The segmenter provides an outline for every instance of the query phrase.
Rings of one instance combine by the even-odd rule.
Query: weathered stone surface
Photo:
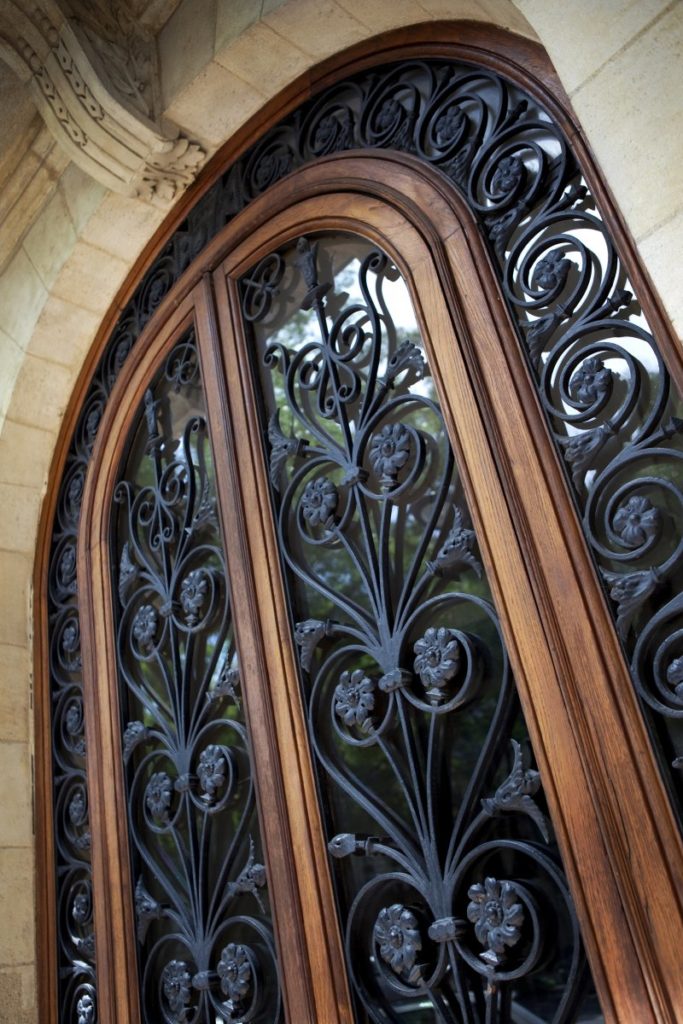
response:
[[[0,964],[4,966],[24,965],[33,963],[35,952],[33,874],[33,859],[31,847],[21,848],[0,848],[0,919],[2,923],[0,930]],[[13,1021],[12,1017],[6,1018],[2,1007],[3,1020]]]
[[[617,202],[626,212],[630,230],[638,238],[669,219],[681,206],[680,169],[683,165],[683,104],[681,98],[683,31],[683,5],[677,4],[617,54],[572,95],[572,102]]]
[[[128,262],[83,241],[78,241],[75,246],[68,261],[64,265],[53,286],[52,293],[59,298],[88,310],[101,314],[105,312],[113,299],[117,289],[123,281],[129,266]]]
[[[0,777],[2,781],[0,788],[0,820],[2,824],[1,844],[5,846],[29,846],[32,842],[32,804],[30,763],[27,743],[9,742],[0,742]]]
[[[27,743],[29,738],[28,732],[29,728],[29,679],[30,675],[28,650],[24,647],[1,645],[0,650],[0,741]],[[0,843],[4,840],[0,833]]]
[[[281,35],[317,61],[362,39],[367,35],[367,30],[359,21],[344,10],[333,0],[290,0],[263,16],[264,22]]]
[[[8,408],[7,416],[18,423],[34,426],[48,431],[53,429],[60,421],[75,382],[76,374],[65,367],[27,354],[22,362]]]
[[[212,147],[217,147],[263,105],[263,95],[256,92],[253,87],[217,63],[212,61],[175,99],[168,112],[174,121],[182,126],[193,124],[196,137]]]
[[[25,238],[23,246],[33,266],[38,273],[42,282],[47,290],[51,287],[74,246],[77,236],[65,198],[59,188],[43,209]]]
[[[296,45],[280,36],[268,25],[262,21],[248,28],[240,37],[218,51],[215,58],[218,63],[245,81],[262,95],[265,81],[276,90],[285,86],[306,70],[310,63],[310,58]]]
[[[24,358],[24,352],[17,343],[0,329],[0,364],[2,371],[0,378],[0,432],[8,408],[12,399],[13,389]]]
[[[0,1004],[6,1019],[14,1024],[32,1024],[35,1020],[37,983],[35,968],[31,965],[23,965],[17,968],[0,970]]]
[[[639,243],[639,248],[649,270],[655,285],[659,291],[679,337],[683,334],[683,290],[680,286],[683,263],[683,208],[669,220],[655,229]]]
[[[127,263],[132,263],[156,229],[164,219],[165,214],[163,210],[140,200],[109,193],[102,201],[85,226],[82,235],[84,241],[114,255]]]
[[[596,3],[592,0],[576,0],[560,9],[559,3],[550,3],[545,0],[515,0],[515,4],[535,27],[542,39],[567,90],[570,94],[614,56],[661,13],[669,4],[669,0],[612,0],[608,3]]]
[[[70,367],[79,367],[92,342],[100,322],[100,315],[51,294],[48,298],[42,310],[28,346],[28,352],[36,357],[46,359]]]
[[[421,4],[432,17],[443,19],[461,19],[487,22],[533,38],[535,34],[533,28],[512,0],[420,0]]]
[[[369,3],[365,0],[337,0],[338,5],[362,24],[374,31],[383,31],[399,25],[412,24],[427,21],[431,16],[425,7],[416,0],[395,0],[390,7],[383,4],[375,4]]]
[[[26,555],[14,552],[0,550],[0,579],[2,583],[0,590],[0,644],[23,647],[28,644],[28,591],[30,584],[31,561]],[[3,836],[0,831],[0,844]]]
[[[25,252],[20,248],[0,279],[0,328],[16,342],[20,348],[25,349],[41,310],[47,297],[47,291],[37,272]]]
[[[2,513],[0,520],[0,549],[32,553],[35,541],[35,526],[38,519],[40,500],[40,492],[33,488],[11,483],[0,483],[0,506]]]
[[[163,107],[167,108],[185,85],[193,80],[213,58],[216,20],[216,0],[203,0],[200,14],[197,9],[196,0],[183,0],[160,32],[158,46],[161,74],[161,87]]]
[[[236,39],[251,25],[258,20],[262,12],[259,4],[255,4],[252,0],[217,0],[216,7],[216,25],[214,47],[215,54]]]
[[[107,193],[105,188],[72,162],[66,169],[60,179],[59,185],[64,195],[76,233],[80,233]]]

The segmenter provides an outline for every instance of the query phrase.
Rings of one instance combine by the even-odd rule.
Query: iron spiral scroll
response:
[[[571,900],[545,808],[497,618],[479,558],[458,473],[403,282],[387,256],[357,236],[306,236],[284,251],[270,254],[242,279],[242,308],[250,327],[280,551],[288,571],[288,592],[307,708],[310,739],[316,754],[341,911],[349,971],[362,1020],[404,1020],[505,1024],[526,1010],[554,1023],[582,1020],[589,980]]]
[[[135,893],[142,1018],[171,1024],[229,1022],[276,1024],[281,1020],[280,997],[246,726],[241,705],[239,669],[233,638],[222,544],[217,518],[212,459],[205,421],[197,355],[192,332],[170,354],[159,380],[145,393],[144,412],[131,440],[131,452],[114,494],[113,558],[117,566],[118,614],[117,656],[123,716],[123,757],[127,767],[128,815]]]
[[[353,149],[408,151],[443,173],[464,196],[492,250],[503,291],[576,498],[577,507],[608,594],[636,688],[679,813],[683,759],[683,599],[681,595],[681,404],[592,195],[561,129],[537,101],[493,71],[465,63],[411,60],[366,71],[330,86],[270,129],[203,195],[161,251],[121,314],[88,391],[69,448],[55,514],[48,586],[60,1021],[94,1024],[97,1015],[87,800],[87,762],[83,725],[78,597],[75,574],[77,533],[85,478],[99,425],[118,373],[146,322],[189,265],[226,223],[283,176],[320,157]]]

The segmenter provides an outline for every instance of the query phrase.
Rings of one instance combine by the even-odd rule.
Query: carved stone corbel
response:
[[[193,180],[207,153],[165,120],[163,130],[155,119],[156,95],[156,58],[154,40],[139,29],[121,1],[101,5],[72,0],[67,12],[48,0],[49,12],[38,8],[26,15],[13,0],[0,0],[0,37],[5,55],[11,49],[9,64],[28,85],[46,125],[70,158],[92,177],[114,191],[167,204]]]

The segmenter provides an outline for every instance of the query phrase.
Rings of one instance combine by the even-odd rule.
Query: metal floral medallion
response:
[[[240,699],[239,670],[232,632],[223,550],[217,518],[212,458],[203,411],[203,396],[194,339],[190,334],[172,351],[161,374],[145,394],[144,406],[115,495],[112,554],[118,602],[117,651],[133,874],[143,1021],[173,1024],[274,1024],[281,1020],[280,994],[245,721]]]
[[[310,738],[316,755],[350,975],[360,1020],[495,1024],[519,1021],[601,1021],[581,946],[578,927],[531,753],[497,618],[483,572],[462,488],[405,286],[389,257],[354,235],[309,236],[263,259],[240,284],[261,402],[264,445],[306,701]]]

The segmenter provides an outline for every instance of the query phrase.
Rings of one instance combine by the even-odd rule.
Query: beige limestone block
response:
[[[317,61],[367,37],[367,28],[332,0],[290,0],[263,16],[263,21],[285,38]]]
[[[59,188],[65,198],[77,235],[81,232],[103,199],[107,195],[106,188],[84,171],[76,164],[71,164],[59,179]]]
[[[32,848],[0,848],[0,920],[2,924],[0,931],[0,966],[30,965],[35,959],[35,916],[33,882],[33,863]]]
[[[0,741],[27,743],[29,738],[30,660],[28,649],[23,647],[3,645],[0,648]]]
[[[681,269],[683,265],[683,209],[637,244],[639,250],[656,287],[661,295],[668,313],[679,336],[683,336],[683,290],[681,286]]]
[[[442,19],[458,19],[488,22],[534,39],[536,34],[525,17],[510,0],[420,0],[421,4],[432,17]]]
[[[0,436],[0,482],[17,484],[41,490],[45,485],[56,438],[55,433],[5,419]]]
[[[37,996],[37,986],[35,965],[27,964],[19,967],[9,968],[0,968],[0,1005],[5,1019],[13,1024],[35,1024],[36,1020]]]
[[[572,92],[660,14],[669,4],[671,0],[613,0],[597,3],[593,0],[572,0],[571,4],[563,0],[513,0],[534,27],[550,56],[567,91]]]
[[[33,824],[32,819],[32,784],[28,743],[0,742],[0,777],[2,781],[0,788],[0,847],[21,846],[29,845],[32,841]]]
[[[76,369],[71,370],[58,364],[27,355],[24,359],[13,391],[8,409],[8,418],[18,423],[36,427],[43,430],[56,432],[59,426],[76,378]]]
[[[253,114],[263,105],[263,97],[252,86],[215,62],[211,62],[176,98],[166,114],[188,133],[211,147],[216,147],[226,140]]]
[[[6,167],[4,175],[0,173],[1,186],[0,193],[0,269],[4,268],[33,222],[56,188],[59,177],[68,163],[68,158],[39,118],[29,146],[13,168]]]
[[[681,198],[680,170],[683,165],[683,104],[681,100],[681,83],[683,79],[683,4],[677,4],[608,63],[573,94],[572,101],[579,119],[595,152],[604,175],[636,239],[668,220],[680,206]]]
[[[165,218],[167,211],[155,207],[141,200],[129,198],[110,192],[103,200],[86,225],[82,234],[82,240],[116,256],[130,265]]]
[[[0,483],[0,549],[32,553],[34,547],[41,497],[40,492],[34,488],[8,483]]]
[[[193,80],[213,58],[216,22],[216,0],[202,0],[201,5],[194,0],[183,0],[160,32],[157,42],[158,47],[161,83],[162,101],[164,108],[168,107],[184,86]]]
[[[42,311],[28,345],[28,353],[67,366],[79,367],[91,344],[101,320],[100,315],[63,300],[54,295],[50,295]]]
[[[10,336],[24,350],[47,297],[47,290],[24,250],[20,249],[6,268],[0,279],[0,329]]]
[[[47,289],[51,287],[72,250],[76,240],[76,234],[65,198],[58,189],[35,221],[25,238],[23,246],[29,258]]]
[[[25,356],[24,352],[14,340],[0,329],[0,431],[2,431],[4,419],[12,397],[12,391]]]
[[[26,647],[28,640],[28,593],[30,582],[32,560],[23,554],[0,550],[0,635],[0,645]]]
[[[293,44],[279,35],[264,22],[258,22],[248,29],[236,40],[221,49],[216,55],[216,60],[224,67],[257,89],[262,90],[266,81],[270,91],[274,94],[310,67],[311,59]]]
[[[111,303],[129,268],[129,264],[111,254],[79,240],[75,245],[70,257],[64,265],[53,286],[52,292],[59,298],[90,311],[103,314]]]
[[[66,169],[60,179],[59,187],[65,198],[75,230],[79,234],[107,193],[107,189],[72,162]]]
[[[390,3],[381,2],[377,3],[370,3],[366,0],[337,0],[338,5],[362,24],[373,31],[385,31],[396,27],[428,21],[432,16],[418,0],[394,0]]]
[[[236,39],[261,16],[261,5],[260,0],[217,0],[216,7],[216,27],[214,47],[214,52],[217,53]]]
[[[57,186],[57,181],[51,171],[32,153],[28,152],[10,178],[5,180],[0,191],[0,271],[2,271],[16,251],[23,237]]]

